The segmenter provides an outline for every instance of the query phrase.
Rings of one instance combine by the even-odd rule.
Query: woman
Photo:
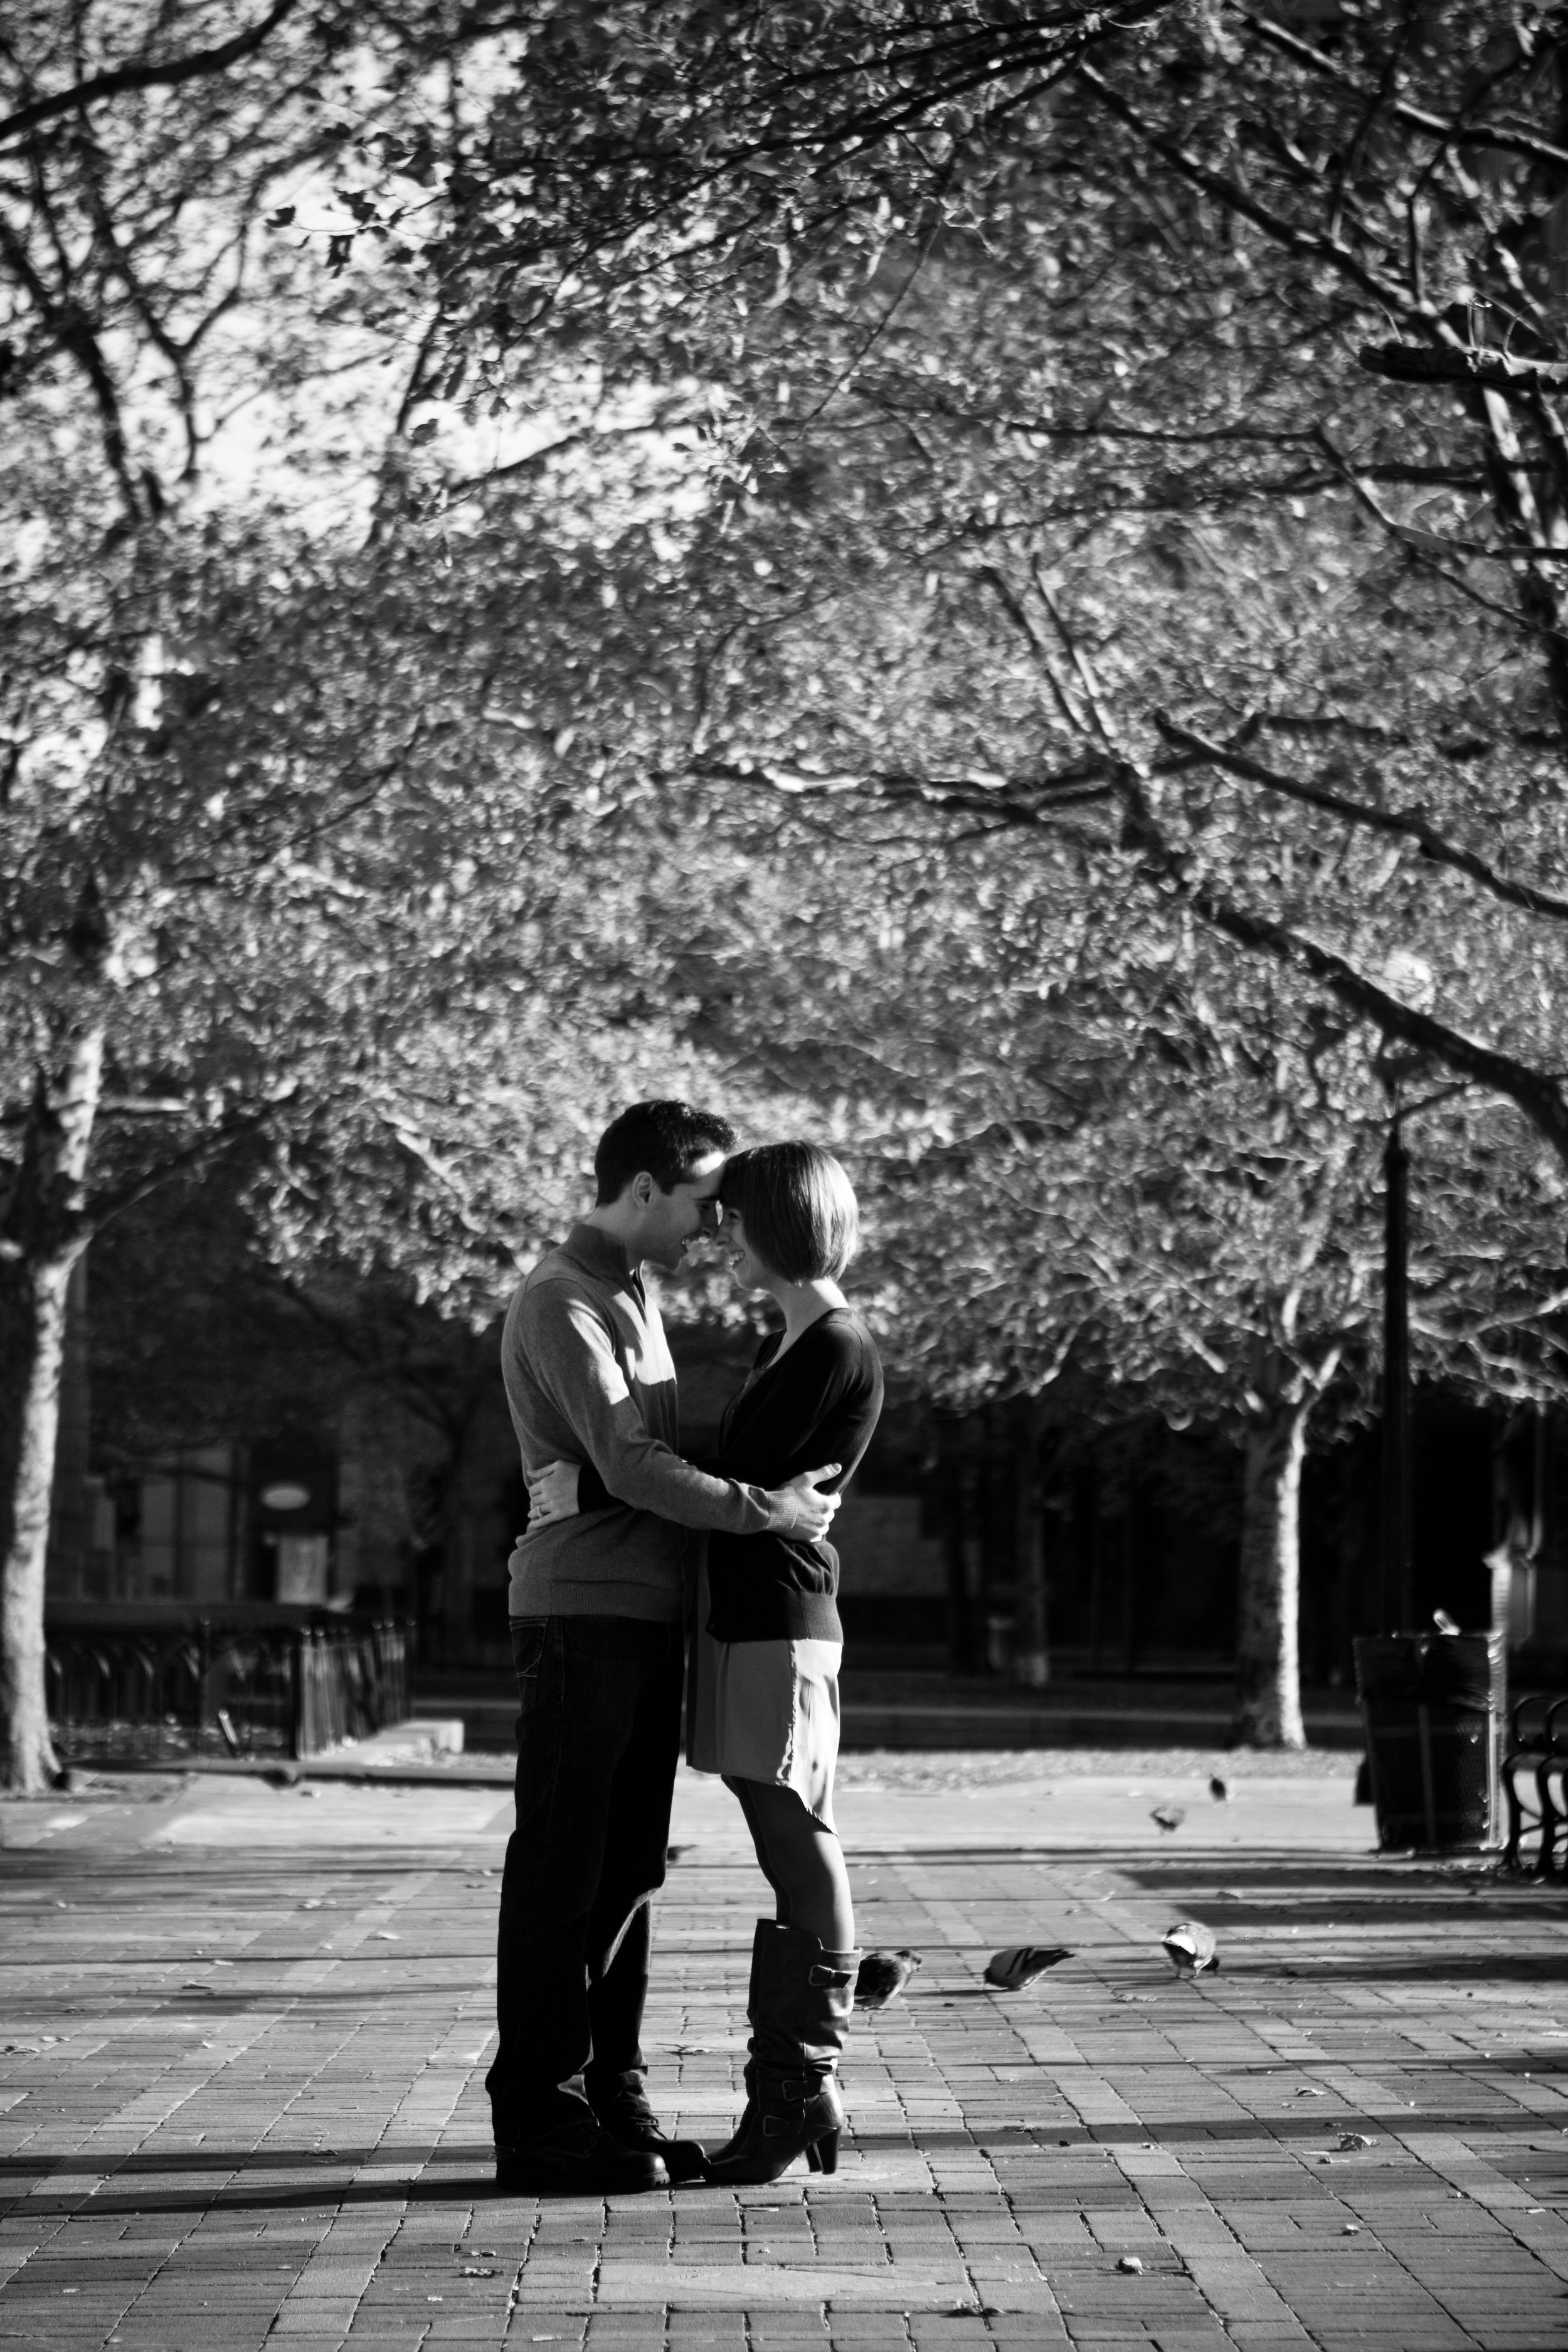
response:
[[[832,1816],[842,1632],[836,1605],[839,1563],[831,1545],[772,1535],[714,1536],[703,1539],[689,1697],[689,1760],[697,1769],[720,1772],[743,1809],[761,1867],[775,1895],[775,1920],[756,1924],[748,2010],[752,2028],[745,2113],[732,2139],[707,2161],[708,2179],[737,2184],[773,2180],[802,2152],[812,2169],[834,2170],[843,2112],[836,2080],[858,1966],[850,1888]],[[838,1286],[858,1237],[856,1196],[839,1162],[812,1144],[784,1141],[733,1155],[721,1176],[720,1244],[741,1287],[769,1293],[783,1313],[784,1328],[763,1340],[746,1384],[724,1413],[719,1457],[700,1465],[725,1477],[772,1488],[826,1460],[842,1465],[827,1491],[841,1488],[864,1454],[881,1409],[883,1384],[875,1342]],[[547,1517],[592,1508],[606,1500],[594,1470],[551,1465],[530,1486]]]

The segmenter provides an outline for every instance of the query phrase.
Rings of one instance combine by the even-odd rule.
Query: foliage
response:
[[[876,798],[1024,833],[1048,856],[1077,847],[1114,890],[1178,898],[1236,947],[1297,972],[1331,1004],[1510,1098],[1568,1155],[1561,1067],[1562,808],[1555,573],[1562,438],[1543,379],[1474,371],[1478,339],[1550,350],[1562,295],[1552,220],[1563,187],[1555,23],[1497,5],[1408,11],[1389,0],[1328,23],[1323,47],[1240,7],[1163,12],[1130,32],[1099,24],[1049,90],[997,55],[996,100],[949,124],[937,83],[895,124],[871,110],[858,123],[854,184],[837,177],[841,92],[804,32],[791,102],[814,104],[817,152],[805,170],[799,113],[784,114],[785,232],[763,253],[753,163],[754,50],[660,12],[665,66],[650,67],[653,19],[627,11],[602,52],[570,20],[573,65],[500,93],[469,157],[466,226],[444,295],[486,350],[482,298],[565,271],[575,337],[671,380],[695,369],[711,390],[721,511],[689,519],[679,569],[708,591],[706,625],[687,620],[689,694],[662,745],[669,770]],[[1374,388],[1355,352],[1390,323],[1452,365],[1458,397]],[[734,137],[696,143],[689,173],[669,173],[660,109],[679,83],[703,121],[730,103]],[[858,71],[896,73],[904,19],[856,16],[844,26]],[[547,131],[596,142],[592,194],[541,169]],[[649,756],[601,704],[579,716],[598,761]]]
[[[669,333],[700,346],[748,314],[749,298],[782,299],[796,270],[863,278],[921,211],[940,226],[969,157],[1092,54],[1168,7],[1170,0],[1133,0],[1114,23],[1076,0],[950,9],[931,0],[880,0],[714,9],[702,0],[604,13],[570,0],[540,8],[525,37],[498,49],[481,119],[467,128],[447,181],[450,221],[426,249],[458,359],[447,386],[454,391],[471,364],[485,392],[506,398],[516,379],[511,355],[542,339],[591,341],[632,355]],[[402,158],[367,141],[364,160],[395,167]]]
[[[0,463],[7,639],[0,1006],[0,1148],[11,1163],[9,1251],[74,1247],[144,1184],[264,1131],[276,1141],[274,1205],[301,1250],[329,1231],[341,1174],[342,1241],[362,1257],[384,1247],[426,1287],[500,1281],[574,1192],[587,1137],[636,1069],[688,1065],[661,1000],[664,968],[638,926],[635,877],[608,885],[584,859],[601,829],[593,793],[551,796],[522,709],[551,649],[515,641],[519,599],[548,608],[555,557],[492,531],[474,544],[459,485],[435,517],[420,477],[418,411],[434,362],[395,221],[366,226],[344,144],[351,128],[430,155],[462,123],[462,79],[495,30],[485,11],[428,7],[374,23],[319,5],[273,12],[265,38],[227,43],[230,11],[187,10],[167,72],[108,73],[116,59],[161,58],[171,32],[157,11],[100,6],[77,25],[38,7],[17,27],[1,136],[14,168],[0,188],[8,429]],[[84,1036],[103,1057],[103,1108],[85,1197],[45,1244],[19,1189],[37,1117]],[[437,1140],[465,1131],[469,1158],[528,1138],[540,1200],[472,1203]],[[75,77],[97,103],[67,102]]]

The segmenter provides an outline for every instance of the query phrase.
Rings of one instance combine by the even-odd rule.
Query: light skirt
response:
[[[838,1675],[843,1645],[838,1641],[773,1639],[725,1643],[706,1632],[710,1600],[705,1565],[698,1576],[695,1617],[689,1652],[688,1697],[688,1761],[697,1770],[793,1788],[813,1818],[834,1832],[833,1789],[839,1738]]]

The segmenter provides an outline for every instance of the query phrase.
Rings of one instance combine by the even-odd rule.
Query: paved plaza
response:
[[[70,1799],[1,1806],[0,2131],[5,2131],[0,2331],[5,2345],[132,2352],[438,2352],[438,2347],[1160,2347],[1160,2352],[1383,2346],[1389,2352],[1568,2347],[1568,1906],[1556,1892],[1480,1871],[1375,1863],[1346,1756],[1237,1768],[1225,1803],[1208,1794],[1208,1759],[1031,1756],[849,1758],[840,1807],[865,1944],[915,1947],[925,1959],[906,1997],[857,2024],[843,2082],[851,2126],[838,2173],[734,2193],[697,2188],[610,2201],[499,2199],[488,2185],[487,2058],[494,1911],[510,1806],[499,1787],[378,1787],[217,1779],[96,1784]],[[668,2124],[716,2140],[737,2110],[745,1972],[761,1885],[724,1790],[682,1775],[647,2036],[654,2095]],[[980,1974],[992,1948],[1023,1940],[1070,1946],[1072,1958],[1019,1994],[993,1994]],[[1223,1970],[1194,1986],[1171,1977],[1158,1938],[1183,1916],[1216,1929]],[[1185,1811],[1169,1833],[1149,1818],[1155,1803]]]

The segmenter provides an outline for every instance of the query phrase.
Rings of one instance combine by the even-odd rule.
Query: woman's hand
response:
[[[539,1526],[564,1520],[579,1514],[578,1489],[580,1465],[574,1462],[552,1461],[529,1475],[527,1482],[530,1503],[530,1526]]]

